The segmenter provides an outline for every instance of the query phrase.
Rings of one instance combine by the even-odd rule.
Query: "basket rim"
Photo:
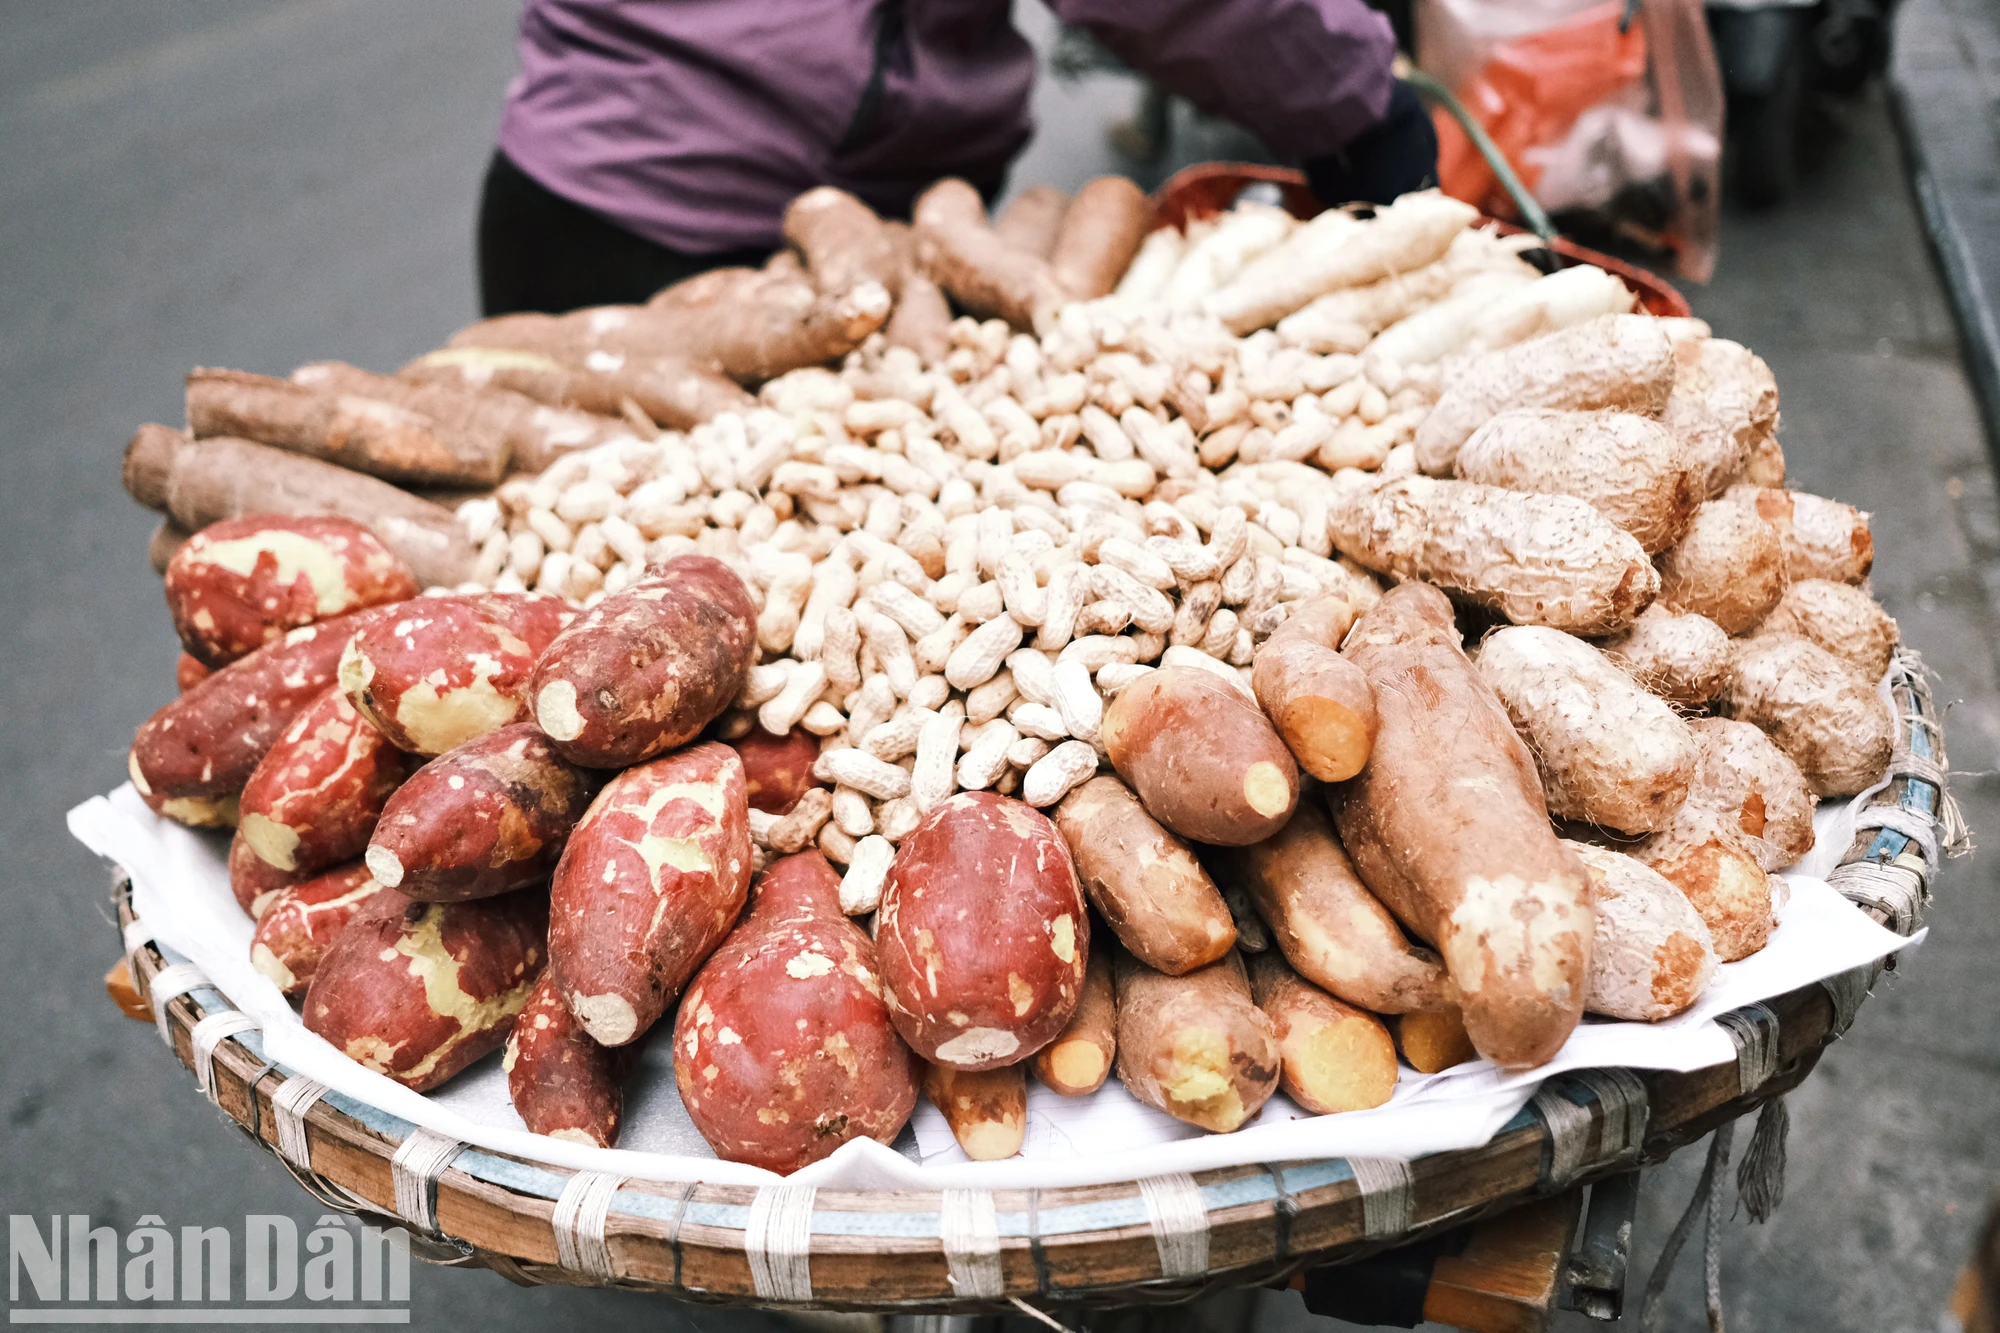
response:
[[[1155,1179],[1199,1192],[1201,1268],[1189,1271],[1185,1247],[1170,1244],[1139,1183],[999,1191],[852,1190],[827,1187],[691,1185],[626,1180],[606,1188],[602,1227],[589,1235],[599,1259],[579,1261],[576,1228],[557,1230],[558,1201],[587,1175],[465,1146],[412,1196],[397,1151],[425,1130],[336,1093],[324,1093],[287,1127],[274,1098],[295,1076],[266,1060],[255,1028],[225,1033],[197,1053],[196,1025],[233,1009],[221,993],[182,972],[167,985],[161,1034],[217,1107],[324,1204],[411,1230],[421,1258],[491,1268],[520,1283],[617,1286],[710,1303],[898,1313],[1008,1311],[1018,1301],[1130,1306],[1190,1300],[1217,1289],[1279,1280],[1303,1268],[1352,1260],[1655,1161],[1799,1084],[1842,1031],[1883,967],[1879,963],[1742,1010],[1776,1046],[1770,1075],[1753,1083],[1738,1063],[1689,1072],[1618,1071],[1619,1078],[1558,1074],[1488,1144],[1413,1160],[1385,1195],[1376,1165],[1339,1159],[1226,1168]],[[1920,658],[1905,650],[1890,671],[1899,735],[1889,783],[1867,805],[1919,812],[1955,841],[1958,821],[1940,779],[1945,766],[1941,728]],[[1916,876],[1918,907],[1934,869],[1916,839],[1887,826],[1859,830],[1841,866],[1898,867]],[[161,972],[185,962],[150,939],[132,912],[130,878],[114,875],[113,898],[136,984],[150,1005]],[[947,1250],[942,1215],[975,1194],[998,1236],[973,1253]],[[767,1226],[772,1201],[804,1207],[805,1251],[774,1250]],[[1921,914],[1887,912],[1864,892],[1837,884],[1862,909],[1907,937]]]

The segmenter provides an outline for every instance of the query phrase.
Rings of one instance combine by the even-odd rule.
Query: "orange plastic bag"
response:
[[[1678,273],[1705,281],[1714,264],[1722,91],[1699,0],[1645,0],[1639,21],[1620,33],[1621,0],[1418,0],[1418,62],[1456,94],[1492,138],[1524,184],[1563,229],[1593,241],[1622,240],[1672,254]],[[1444,191],[1498,216],[1514,217],[1515,206],[1457,120],[1439,108],[1440,176]]]

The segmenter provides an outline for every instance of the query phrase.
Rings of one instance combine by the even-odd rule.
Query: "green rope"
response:
[[[1545,242],[1552,242],[1558,233],[1546,213],[1522,183],[1505,157],[1483,127],[1444,85],[1420,70],[1412,69],[1404,76],[1423,96],[1445,108],[1461,126],[1514,203],[1526,227]]]

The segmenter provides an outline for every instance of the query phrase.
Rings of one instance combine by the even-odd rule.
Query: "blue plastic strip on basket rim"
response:
[[[1909,730],[1910,752],[1928,760],[1935,760],[1936,752],[1933,736],[1934,722],[1924,711],[1922,696],[1913,683],[1909,691],[1912,713],[1903,719]],[[1908,782],[1898,806],[1935,819],[1938,813],[1939,790],[1928,780],[1912,778]],[[1886,828],[1878,830],[1864,856],[1867,860],[1885,863],[1894,861],[1908,849],[1912,841],[1907,835]]]

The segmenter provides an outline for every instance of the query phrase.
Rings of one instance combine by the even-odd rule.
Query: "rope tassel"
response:
[[[1789,1128],[1789,1111],[1783,1098],[1773,1098],[1762,1107],[1755,1129],[1737,1172],[1737,1187],[1740,1201],[1752,1222],[1762,1224],[1772,1216],[1783,1202],[1787,1139]]]

